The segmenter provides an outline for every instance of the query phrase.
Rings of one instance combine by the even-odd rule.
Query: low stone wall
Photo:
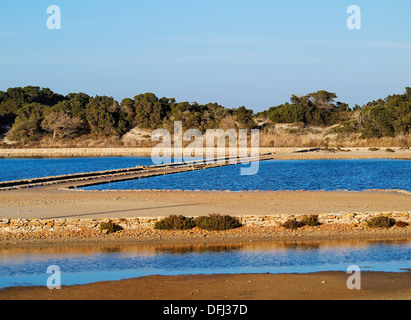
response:
[[[90,229],[99,230],[101,222],[110,221],[119,225],[125,230],[129,230],[145,228],[153,228],[155,222],[165,217],[150,218],[144,217],[137,217],[135,218],[91,219],[0,219],[0,232],[21,233],[43,231],[80,231],[84,229]],[[324,223],[331,224],[335,223],[340,224],[358,224],[367,222],[371,218],[382,215],[391,217],[397,221],[403,221],[411,225],[411,211],[406,212],[390,212],[377,214],[375,213],[332,213],[319,215],[319,222]],[[297,215],[280,214],[276,215],[257,216],[251,215],[238,217],[244,226],[278,226],[289,219],[298,219],[303,216]]]
[[[358,213],[346,212],[319,214],[318,219],[320,223],[329,224],[337,223],[340,224],[358,224],[365,223],[371,219],[380,216],[386,216],[392,218],[397,221],[403,221],[411,225],[411,211],[407,212],[394,212],[376,213],[360,212]],[[251,216],[239,217],[244,225],[255,226],[275,226],[280,225],[286,221],[290,219],[294,219],[298,220],[302,218],[303,215],[299,215],[277,214],[279,215],[255,216]]]

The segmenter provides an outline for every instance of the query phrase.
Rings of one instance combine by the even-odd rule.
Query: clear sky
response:
[[[15,86],[37,85],[64,94],[71,92],[84,92],[90,95],[109,95],[120,101],[124,98],[147,92],[183,101],[203,103],[216,102],[228,108],[244,106],[257,112],[288,101],[292,94],[305,94],[322,89],[335,92],[340,100],[352,106],[385,97],[390,94],[403,93],[405,86],[411,86],[411,0],[384,1],[380,0],[291,0],[287,1],[265,0],[120,0],[116,1],[96,0],[1,0],[0,5],[0,91]],[[349,30],[346,25],[348,5],[357,4],[361,9],[361,30]],[[61,30],[48,30],[46,23],[48,18],[47,9],[49,5],[58,5],[61,10]]]

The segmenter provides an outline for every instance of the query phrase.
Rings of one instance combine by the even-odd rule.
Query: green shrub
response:
[[[305,226],[318,226],[322,224],[318,221],[318,215],[310,215],[306,216],[303,216],[300,222],[295,219],[290,219],[286,221],[282,224],[283,227],[287,229],[296,229]]]
[[[232,229],[237,228],[242,226],[241,222],[237,218],[226,215],[222,216],[218,214],[212,214],[208,216],[202,216],[195,218],[188,218],[181,215],[172,215],[168,217],[156,222],[153,229],[168,230],[187,230],[196,227],[210,231],[215,230],[219,231]]]
[[[370,151],[378,151],[381,149],[373,147],[368,149]]]
[[[320,225],[320,222],[318,220],[318,215],[308,215],[310,216],[305,216],[301,219],[300,224],[303,226],[307,225],[308,226],[316,226]]]
[[[289,219],[283,223],[282,226],[287,229],[296,229],[302,226],[300,222],[294,219]]]
[[[118,231],[123,230],[123,228],[117,224],[113,223],[112,221],[107,221],[109,222],[102,222],[100,225],[100,231],[108,230],[107,231],[107,233],[114,233]]]
[[[194,223],[198,228],[207,230],[211,231],[215,230],[219,231],[232,229],[241,227],[242,225],[238,218],[225,215],[224,216],[217,214],[212,214],[208,216],[201,216],[194,219]]]
[[[388,148],[387,147],[385,151],[388,152],[393,153],[396,152],[392,149]]]
[[[379,216],[381,217],[376,217],[372,218],[369,220],[367,222],[368,227],[373,228],[388,228],[392,227],[396,223],[394,219],[384,216]]]
[[[154,229],[167,230],[186,230],[194,228],[195,226],[193,218],[188,218],[181,215],[170,215],[170,216],[156,222],[154,226]]]

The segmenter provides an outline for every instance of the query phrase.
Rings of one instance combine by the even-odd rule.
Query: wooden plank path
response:
[[[94,172],[80,173],[46,177],[0,182],[0,191],[38,187],[61,188],[71,189],[115,182],[145,178],[162,175],[172,174],[197,170],[201,170],[231,165],[237,164],[248,163],[254,161],[262,161],[274,159],[274,153],[267,153],[252,157],[228,157],[212,159],[206,159],[175,163],[146,166],[140,166],[129,168],[101,171]]]

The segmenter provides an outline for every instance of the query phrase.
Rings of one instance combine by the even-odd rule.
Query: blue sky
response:
[[[390,94],[403,93],[405,86],[411,86],[411,0],[382,1],[378,0],[292,0],[286,1],[264,0],[154,0],[144,1],[120,0],[116,1],[94,0],[16,0],[0,2],[0,91],[10,87],[32,85],[49,88],[59,93],[84,92],[90,95],[110,95],[118,100],[151,91],[159,97],[174,97],[178,101],[217,102],[226,107],[239,107],[243,105],[257,112],[289,100],[291,94],[305,94],[322,89],[335,92],[340,100],[352,106],[385,97]],[[361,8],[361,30],[350,30],[346,27],[347,7],[354,4]],[[61,9],[61,30],[49,30],[46,26],[49,5],[58,5]]]

